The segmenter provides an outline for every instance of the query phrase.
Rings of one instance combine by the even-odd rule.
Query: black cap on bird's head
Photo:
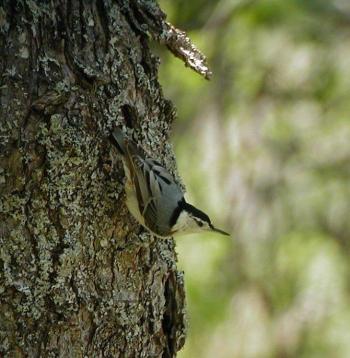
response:
[[[180,212],[176,222],[176,225],[180,227],[182,232],[195,233],[195,232],[208,231],[215,232],[219,233],[223,235],[229,236],[230,234],[222,230],[215,228],[212,223],[208,215],[203,212],[192,205],[188,203],[183,199],[181,203],[179,203],[179,207],[181,208],[181,212]]]

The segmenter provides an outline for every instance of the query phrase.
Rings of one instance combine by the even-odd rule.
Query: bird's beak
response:
[[[230,234],[224,231],[214,227],[215,226],[211,226],[211,231],[213,231],[221,234],[226,236],[230,236]]]

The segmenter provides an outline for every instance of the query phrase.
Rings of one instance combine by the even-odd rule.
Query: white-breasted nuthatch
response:
[[[112,143],[115,145],[122,157],[126,179],[125,187],[127,207],[136,220],[153,234],[160,237],[166,237],[179,234],[194,233],[205,231],[212,231],[229,236],[229,234],[213,226],[208,216],[203,212],[185,201],[183,192],[170,173],[158,162],[150,158],[143,149],[127,137],[120,128],[116,127],[112,132]]]

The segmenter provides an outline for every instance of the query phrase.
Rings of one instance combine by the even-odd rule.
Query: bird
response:
[[[152,234],[158,237],[163,238],[184,234],[197,233],[207,231],[229,236],[230,234],[215,227],[212,223],[208,215],[194,206],[186,202],[183,191],[180,186],[166,168],[162,164],[155,160],[139,145],[125,135],[121,127],[115,126],[111,132],[110,138],[112,143],[120,154],[123,164],[126,179],[125,183],[126,203],[128,209],[135,219]]]

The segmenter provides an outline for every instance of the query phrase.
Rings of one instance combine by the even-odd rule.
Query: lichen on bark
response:
[[[14,1],[5,0],[0,5],[0,256],[0,356],[59,356],[174,357],[185,341],[185,311],[183,274],[176,269],[176,257],[173,239],[157,240],[142,229],[129,214],[124,204],[123,173],[120,161],[107,139],[111,127],[116,124],[122,125],[177,176],[173,152],[168,140],[174,113],[173,105],[165,99],[157,79],[158,60],[148,48],[148,34],[157,39],[164,29],[165,17],[154,1],[121,0],[44,2],[31,0]]]

